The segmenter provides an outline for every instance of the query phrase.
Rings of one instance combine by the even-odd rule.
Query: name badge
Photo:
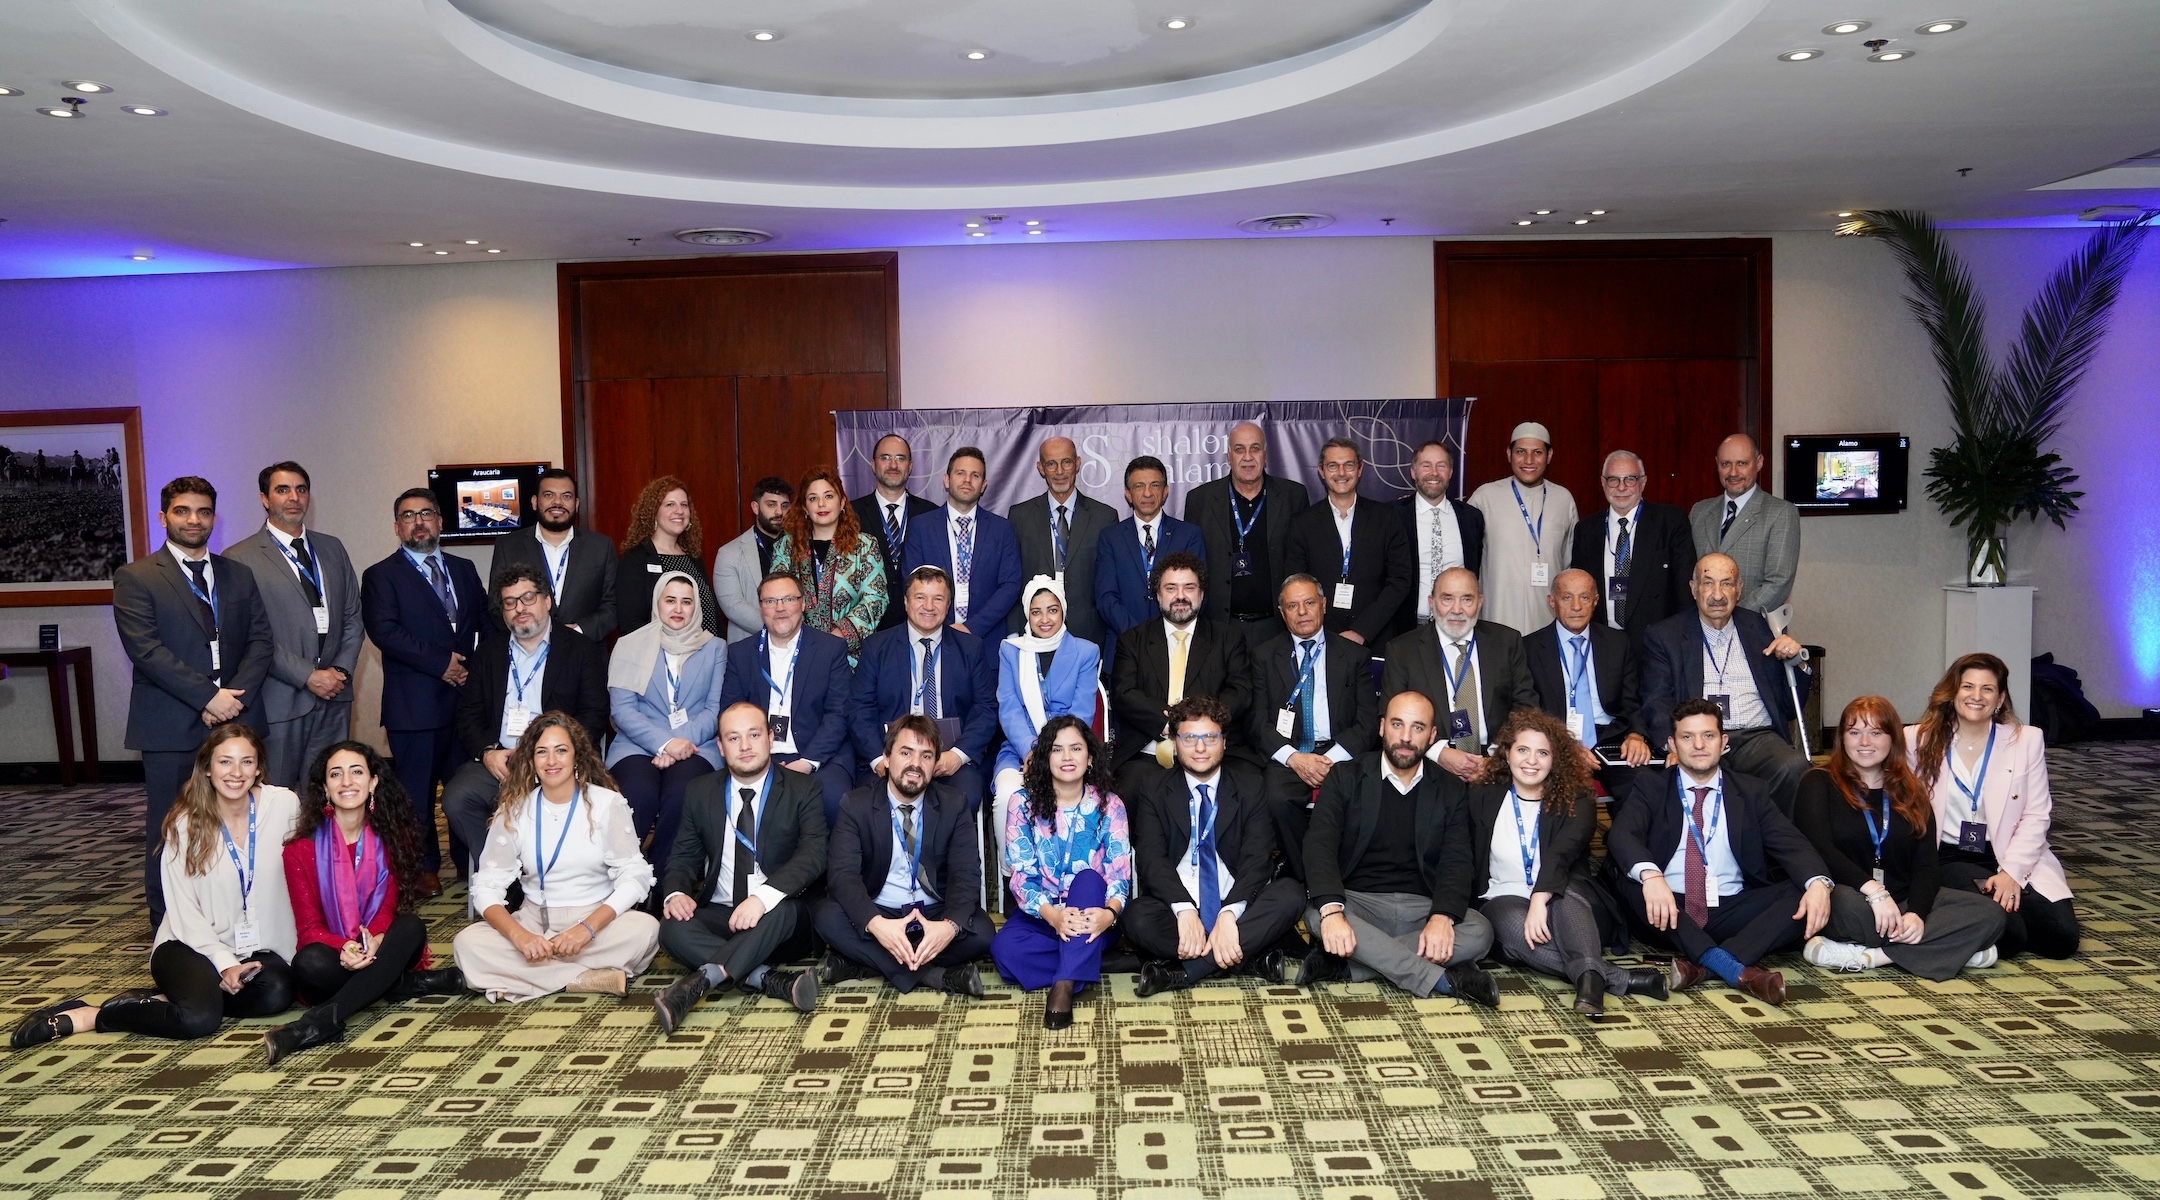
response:
[[[1624,576],[1616,576],[1608,581],[1610,600],[1613,604],[1623,604],[1627,601],[1629,580]]]
[[[1885,871],[1882,867],[1878,866],[1872,869],[1872,875],[1875,882],[1881,885],[1886,885],[1885,876]]]
[[[1252,560],[1249,552],[1238,551],[1233,554],[1232,563],[1232,577],[1248,577],[1252,575]]]
[[[1706,908],[1719,908],[1720,896],[1716,888],[1715,881],[1706,879],[1705,896]]]
[[[1958,846],[1960,850],[1975,853],[1984,853],[1988,851],[1988,836],[1986,822],[1965,821],[1961,823],[1958,838]]]
[[[233,926],[232,932],[234,949],[240,955],[244,957],[253,953],[260,949],[261,945],[259,933],[253,922],[244,921]]]
[[[1470,714],[1466,709],[1455,709],[1449,715],[1449,740],[1455,740],[1473,736],[1473,727]]]
[[[317,606],[312,609],[315,625],[315,630],[318,635],[326,635],[329,631],[329,614],[326,606]]]
[[[669,717],[670,728],[681,729],[687,726],[689,722],[689,717],[686,711],[678,708],[670,710]]]
[[[1586,746],[1594,745],[1588,714],[1575,710],[1570,710],[1567,714],[1567,725],[1572,735],[1580,742]]]
[[[655,563],[648,563],[646,566],[648,573],[657,575],[663,573],[664,569],[661,564]]]
[[[534,715],[531,711],[521,706],[511,706],[505,712],[504,731],[512,742],[521,740]]]
[[[791,716],[786,714],[768,714],[768,723],[771,736],[775,743],[790,741]]]
[[[1293,736],[1297,714],[1295,710],[1286,708],[1279,710],[1275,726],[1277,736],[1287,739]]]
[[[1729,694],[1710,694],[1705,696],[1705,699],[1716,705],[1720,712],[1722,721],[1728,723],[1732,720],[1731,699]]]
[[[1549,586],[1551,573],[1550,564],[1541,561],[1532,564],[1530,570],[1530,578],[1532,586],[1541,588]]]
[[[1333,607],[1347,609],[1353,606],[1354,586],[1346,582],[1342,582],[1335,586],[1331,603]]]
[[[221,648],[219,642],[214,640],[209,643],[210,663],[210,669],[213,674],[221,671]]]

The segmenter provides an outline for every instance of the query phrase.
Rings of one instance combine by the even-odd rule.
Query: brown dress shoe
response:
[[[1774,1007],[1782,1006],[1786,998],[1786,985],[1781,973],[1751,966],[1744,969],[1739,978],[1738,987],[1763,1002]]]
[[[1710,975],[1708,969],[1690,960],[1676,956],[1672,959],[1670,976],[1669,991],[1676,992],[1687,990]]]
[[[438,872],[422,872],[418,879],[415,890],[420,897],[428,899],[440,897],[443,893],[443,889]]]

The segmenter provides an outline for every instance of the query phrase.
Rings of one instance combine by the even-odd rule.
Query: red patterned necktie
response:
[[[1685,889],[1684,908],[1687,916],[1699,926],[1706,926],[1708,917],[1707,890],[1709,884],[1707,867],[1703,850],[1703,811],[1705,800],[1711,789],[1704,787],[1692,787],[1695,800],[1691,816],[1694,832],[1686,838],[1684,885]]]

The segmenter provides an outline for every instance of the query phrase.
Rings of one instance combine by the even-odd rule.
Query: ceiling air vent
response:
[[[1259,217],[1238,222],[1237,227],[1247,232],[1258,233],[1288,233],[1314,231],[1333,224],[1334,217],[1321,214],[1302,213],[1298,214],[1283,214]]]
[[[695,245],[722,247],[736,247],[760,244],[772,240],[773,234],[761,231],[744,229],[708,228],[680,231],[675,236],[678,241]]]

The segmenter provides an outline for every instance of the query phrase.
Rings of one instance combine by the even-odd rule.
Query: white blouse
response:
[[[1542,845],[1535,846],[1531,856],[1531,869],[1527,877],[1523,866],[1524,835],[1536,836],[1542,809],[1540,801],[1521,800],[1522,826],[1518,829],[1511,803],[1504,799],[1498,813],[1487,849],[1489,856],[1489,886],[1481,899],[1509,896],[1527,899],[1532,896],[1536,873],[1542,864]]]
[[[234,928],[245,920],[252,921],[260,949],[276,953],[289,962],[296,950],[297,933],[283,866],[283,849],[297,825],[299,798],[289,789],[264,784],[256,793],[256,831],[253,863],[249,863],[246,833],[234,841],[234,851],[248,867],[249,889],[244,917],[240,876],[216,826],[200,833],[214,840],[208,872],[190,876],[185,866],[191,842],[198,833],[183,820],[179,835],[164,845],[159,862],[167,911],[153,944],[179,940],[207,958],[222,972],[245,958],[234,946]]]
[[[470,887],[476,912],[504,903],[511,882],[520,882],[528,904],[544,904],[548,909],[591,908],[606,903],[620,915],[642,902],[655,881],[654,872],[642,855],[628,802],[616,791],[588,786],[580,790],[575,806],[545,802],[537,789],[510,809],[499,811],[490,825],[487,840]],[[542,853],[548,864],[543,890],[539,870]],[[535,808],[539,825],[536,849]]]

